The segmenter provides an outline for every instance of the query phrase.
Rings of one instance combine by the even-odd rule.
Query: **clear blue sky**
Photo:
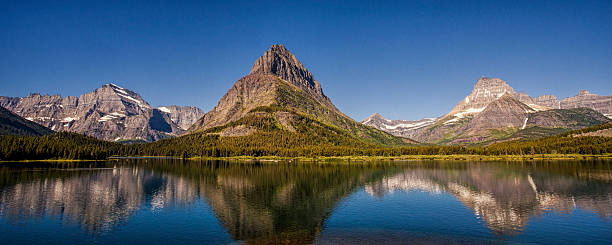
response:
[[[581,89],[604,95],[612,94],[612,1],[364,1],[289,3],[282,1],[217,1],[209,3],[180,1],[115,1],[3,1],[0,13],[0,95],[25,96],[32,92],[67,95],[78,95],[92,90],[110,81],[139,93],[153,106],[173,104],[198,106],[206,111],[211,109],[236,80],[248,73],[254,61],[274,43],[284,44],[310,70],[337,107],[356,120],[362,120],[371,113],[378,112],[391,119],[414,119],[443,115],[470,92],[476,80],[482,75],[497,77],[507,81],[518,91],[524,91],[531,95],[553,94],[561,98],[574,95]]]

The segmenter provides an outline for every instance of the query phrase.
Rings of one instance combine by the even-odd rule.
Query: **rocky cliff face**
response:
[[[610,118],[612,118],[612,96],[602,96],[593,94],[586,90],[581,90],[577,96],[566,98],[560,101],[560,109],[568,109],[584,107],[593,109],[605,115]]]
[[[299,60],[282,45],[275,44],[259,58],[255,62],[251,70],[250,74],[273,75],[278,77],[298,87],[315,98],[319,102],[330,108],[335,108],[328,97],[323,92],[320,83],[314,79],[312,74],[303,66]]]
[[[186,130],[205,114],[201,109],[193,106],[180,106],[172,105],[170,106],[161,106],[157,108],[159,110],[165,113],[169,114],[171,121],[178,125],[182,130]]]
[[[80,133],[101,139],[112,141],[127,140],[134,140],[153,141],[177,135],[183,131],[180,126],[171,119],[171,115],[162,111],[152,108],[141,96],[134,92],[120,87],[114,84],[106,84],[101,87],[78,97],[70,96],[63,98],[58,95],[48,95],[32,94],[26,97],[20,98],[0,97],[0,106],[5,107],[14,113],[56,131],[68,131]]]
[[[551,108],[552,109],[561,109],[559,100],[553,95],[543,95],[532,99],[535,102],[533,103]]]
[[[366,126],[353,120],[339,111],[322,91],[320,84],[315,80],[310,72],[282,45],[273,45],[264,55],[256,60],[250,73],[237,81],[233,85],[212,110],[208,112],[189,129],[187,133],[206,132],[210,129],[231,123],[238,124],[240,119],[251,120],[269,120],[276,121],[286,130],[295,130],[294,126],[309,121],[310,129],[321,128],[320,125],[332,125],[351,135],[372,143],[386,144],[401,142],[402,140],[386,133]],[[258,132],[246,124],[236,125],[232,124],[222,136],[227,137],[252,134]],[[237,128],[240,133],[235,135]],[[282,114],[271,113],[275,111]],[[292,121],[298,119],[303,121]]]

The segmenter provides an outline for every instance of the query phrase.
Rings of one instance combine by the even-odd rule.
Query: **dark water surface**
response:
[[[0,163],[0,244],[129,244],[136,243],[157,244],[298,243],[343,244],[347,243],[388,244],[422,243],[431,244],[462,243],[612,244],[612,161],[486,162],[464,162],[346,163],[244,163],[221,161],[186,161],[167,159],[125,159],[96,163]]]

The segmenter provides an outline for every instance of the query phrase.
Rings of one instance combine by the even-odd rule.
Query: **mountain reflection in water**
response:
[[[325,228],[324,224],[338,204],[361,189],[380,200],[396,191],[422,191],[434,194],[452,195],[485,223],[492,233],[511,236],[520,234],[532,218],[547,213],[569,214],[576,209],[588,210],[608,222],[612,209],[612,175],[610,161],[505,163],[421,162],[399,164],[385,163],[331,163],[327,164],[305,163],[244,163],[220,161],[186,161],[165,159],[145,160],[122,160],[104,163],[19,164],[5,164],[0,167],[0,219],[12,224],[54,217],[62,221],[78,224],[84,232],[95,234],[112,232],[118,224],[126,223],[141,210],[153,212],[170,207],[184,208],[202,200],[210,207],[219,222],[232,239],[252,243],[313,243]]]
[[[527,224],[529,218],[548,212],[554,212],[567,214],[578,208],[593,212],[603,219],[608,220],[612,211],[612,176],[608,164],[602,165],[602,169],[593,169],[594,165],[588,162],[583,164],[573,163],[566,164],[560,163],[534,163],[517,165],[516,163],[501,164],[483,163],[454,163],[451,169],[444,164],[427,164],[418,168],[409,168],[393,176],[387,176],[375,183],[366,185],[365,190],[370,194],[377,197],[381,197],[396,190],[410,191],[417,190],[438,194],[444,192],[451,194],[472,210],[474,214],[483,219],[490,229],[499,234],[510,235],[522,230]]]

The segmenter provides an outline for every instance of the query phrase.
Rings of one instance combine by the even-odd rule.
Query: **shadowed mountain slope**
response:
[[[53,133],[53,131],[43,126],[31,121],[25,119],[11,112],[3,107],[0,107],[0,135],[17,135],[36,136],[40,136],[49,134]]]

